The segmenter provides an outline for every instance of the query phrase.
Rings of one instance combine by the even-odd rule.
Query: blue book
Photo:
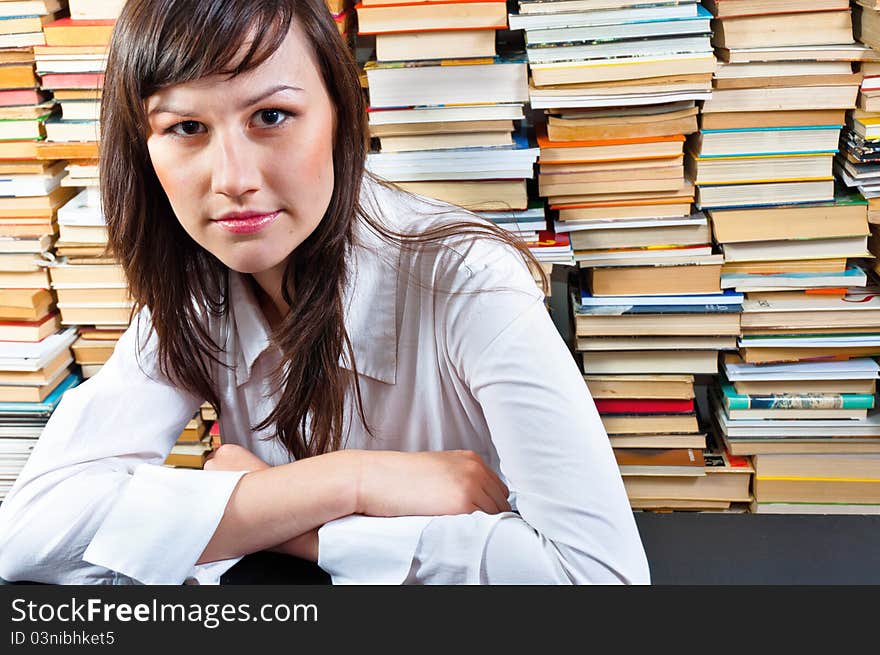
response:
[[[712,294],[676,295],[642,296],[593,296],[586,289],[582,290],[581,306],[695,306],[718,305],[741,305],[744,299],[744,295],[731,289],[724,290],[722,293]]]
[[[839,129],[842,125],[811,125],[807,126],[791,126],[769,127],[755,127],[735,128],[713,129],[704,129],[700,131],[705,134],[716,133],[756,132],[783,131],[823,130],[827,130],[831,129],[835,130]]]
[[[71,373],[60,383],[44,401],[36,403],[26,402],[0,402],[0,415],[31,416],[39,416],[46,417],[50,416],[57,407],[64,393],[70,389],[78,385],[82,380],[80,376],[76,373]]]

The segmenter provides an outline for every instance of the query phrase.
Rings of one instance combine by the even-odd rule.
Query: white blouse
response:
[[[524,263],[508,248],[484,239],[447,238],[442,246],[410,252],[388,244],[359,223],[345,302],[345,320],[359,370],[365,413],[376,438],[369,437],[358,420],[352,420],[344,447],[410,451],[469,449],[478,452],[509,487],[512,512],[438,516],[373,517],[354,515],[329,522],[319,529],[319,564],[337,584],[649,583],[648,565],[609,442],[584,381],[546,311],[542,297]],[[144,310],[120,340],[112,356],[97,375],[65,394],[10,494],[0,506],[0,578],[70,584],[214,584],[239,558],[195,565],[214,532],[242,472],[186,470],[162,465],[177,437],[203,400],[174,386],[158,372],[155,334],[148,341],[149,314]],[[291,461],[283,446],[252,430],[275,406],[267,378],[280,357],[249,284],[242,275],[230,271],[227,319],[211,322],[230,368],[216,367],[224,442],[241,444],[273,466]],[[415,230],[465,215],[366,181],[363,197],[367,210],[397,228]]]

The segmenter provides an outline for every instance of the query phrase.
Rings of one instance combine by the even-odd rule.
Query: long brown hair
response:
[[[340,448],[344,429],[346,394],[354,391],[359,416],[367,429],[354,355],[344,324],[343,301],[354,222],[361,219],[383,238],[409,249],[468,233],[502,242],[518,250],[531,266],[539,266],[526,246],[503,230],[480,220],[452,222],[414,236],[393,230],[363,210],[359,198],[369,141],[364,100],[357,67],[322,0],[128,0],[114,28],[105,77],[101,113],[100,184],[111,249],[125,270],[136,309],[148,307],[157,338],[160,370],[182,388],[210,402],[219,413],[220,404],[212,373],[213,366],[222,366],[221,349],[207,329],[207,317],[225,315],[228,268],[184,232],[153,169],[146,145],[147,125],[144,100],[163,87],[217,74],[234,76],[257,67],[277,50],[295,21],[310,42],[326,88],[336,110],[333,162],[335,181],[331,201],[319,225],[287,261],[282,294],[290,309],[271,337],[282,353],[282,365],[274,372],[273,382],[280,401],[268,417],[254,429],[270,427],[296,460]],[[351,374],[338,365],[343,352],[351,367]]]

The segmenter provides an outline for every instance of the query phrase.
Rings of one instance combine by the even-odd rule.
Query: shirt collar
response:
[[[396,383],[397,359],[397,306],[400,247],[384,240],[357,217],[354,228],[354,244],[350,252],[349,279],[343,292],[344,321],[354,355],[358,373],[388,384]],[[246,275],[229,270],[229,299],[228,310],[232,315],[240,355],[236,370],[236,383],[240,386],[249,380],[254,362],[270,345],[270,330]],[[377,208],[373,195],[375,183],[371,182],[363,188],[368,191],[367,197],[363,198],[366,211],[372,216],[381,216],[373,211]],[[346,352],[342,352],[339,363],[343,368],[352,369]]]

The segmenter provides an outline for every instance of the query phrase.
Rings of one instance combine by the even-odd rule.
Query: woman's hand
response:
[[[236,444],[223,444],[209,454],[204,465],[204,470],[234,471],[245,470],[251,472],[270,468],[270,465],[265,462],[246,448]]]
[[[472,451],[455,450],[449,451],[410,452],[384,451],[359,451],[361,457],[357,506],[359,513],[373,516],[434,515],[466,514],[479,510],[492,514],[511,510],[507,500],[509,491],[494,472],[488,468],[479,455]]]

